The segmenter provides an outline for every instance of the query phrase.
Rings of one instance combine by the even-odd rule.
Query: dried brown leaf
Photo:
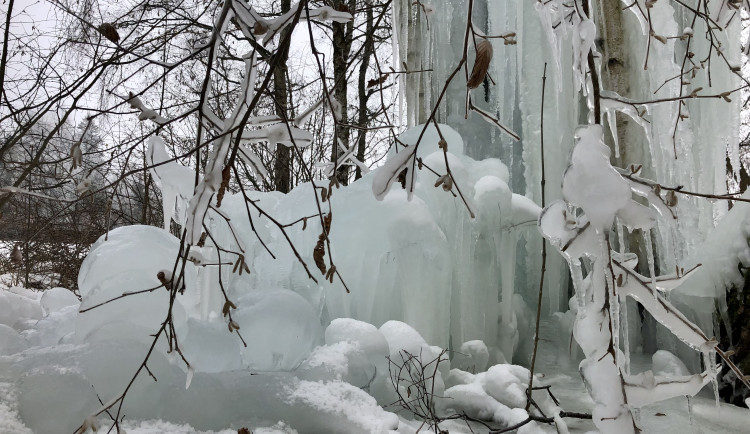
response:
[[[490,42],[486,40],[483,40],[476,45],[476,59],[470,76],[467,82],[467,87],[471,89],[477,88],[484,80],[489,68],[493,53],[492,46]]]
[[[372,79],[368,81],[367,86],[369,88],[373,88],[371,87],[377,86],[385,82],[388,77],[389,73],[388,75],[387,73],[380,76],[380,77],[376,79]]]
[[[110,23],[103,23],[98,27],[98,31],[106,38],[115,44],[119,41],[120,37],[115,27]]]
[[[319,238],[313,251],[313,258],[316,265],[321,273],[325,275],[327,268],[324,261],[325,251],[324,237],[322,234]]]
[[[222,171],[222,182],[220,186],[219,190],[217,194],[217,207],[221,207],[221,205],[225,192],[230,180],[231,172],[231,165],[226,165]]]
[[[668,207],[673,207],[677,205],[678,201],[677,197],[673,190],[666,193],[665,202]]]
[[[269,28],[267,24],[261,21],[256,21],[253,27],[253,34],[257,36],[265,34],[268,30]]]

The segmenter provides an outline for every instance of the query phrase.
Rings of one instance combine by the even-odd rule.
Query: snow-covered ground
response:
[[[421,421],[392,413],[398,409],[388,406],[384,412],[374,398],[352,384],[359,384],[375,396],[388,390],[377,390],[377,378],[368,385],[366,377],[375,365],[383,366],[385,355],[399,348],[411,351],[437,351],[422,340],[418,333],[403,323],[391,322],[380,329],[354,320],[336,320],[326,334],[326,344],[317,347],[294,372],[255,373],[245,370],[212,374],[196,373],[188,390],[184,389],[186,376],[174,358],[155,357],[148,365],[160,380],[156,384],[148,378],[133,389],[130,400],[145,404],[126,407],[123,429],[130,434],[172,433],[236,433],[243,425],[257,433],[333,432],[412,433],[419,429]],[[75,320],[79,302],[61,289],[43,293],[3,287],[0,315],[4,322],[14,321],[17,330],[2,324],[0,333],[0,432],[10,434],[68,432],[84,419],[80,418],[98,408],[89,378],[97,382],[97,391],[104,394],[114,376],[124,381],[135,369],[146,348],[125,339],[115,345],[101,341],[76,343],[71,321]],[[691,399],[692,411],[686,398],[681,397],[644,407],[640,413],[643,433],[744,433],[750,425],[750,411],[725,404],[717,407],[710,389]],[[513,400],[522,396],[524,382],[513,379],[514,372],[524,376],[525,369],[508,365],[498,365],[479,375],[443,370],[447,389],[440,394],[453,398],[445,405],[488,419],[514,418]],[[567,359],[555,325],[543,320],[538,367],[537,385],[548,385],[565,411],[590,412],[593,404],[578,373],[576,363]],[[441,426],[453,433],[486,432],[486,428],[476,423],[449,421]],[[582,433],[594,430],[592,421],[568,418],[566,422],[570,433]],[[631,359],[634,372],[651,368],[651,356],[635,354]],[[522,432],[556,432],[553,425],[528,424]],[[542,389],[534,396],[543,408],[554,408]],[[466,387],[450,387],[458,376],[475,378],[477,382],[462,380]],[[487,363],[478,350],[469,363]],[[100,424],[107,427],[108,417],[99,417]],[[173,384],[165,389],[159,382]],[[454,365],[468,362],[454,359]],[[377,353],[383,361],[374,360]],[[62,336],[56,344],[54,336]],[[238,408],[226,408],[234,403]]]

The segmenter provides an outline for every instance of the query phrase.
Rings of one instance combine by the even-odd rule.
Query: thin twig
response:
[[[527,400],[525,408],[528,411],[532,401],[532,396],[534,373],[538,348],[541,312],[542,308],[543,292],[544,280],[546,268],[546,240],[542,237],[542,256],[541,273],[538,293],[537,314],[536,312],[534,343],[530,368],[530,375],[528,387],[526,392],[527,396]],[[541,115],[540,120],[540,141],[541,163],[541,205],[543,209],[546,205],[545,198],[545,183],[546,185],[545,172],[544,143],[544,107],[546,83],[546,72],[547,64],[545,63],[542,81]]]

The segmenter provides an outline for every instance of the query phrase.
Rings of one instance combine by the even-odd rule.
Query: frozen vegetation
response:
[[[507,188],[508,168],[496,158],[477,161],[463,155],[461,137],[446,125],[439,126],[448,143],[448,161],[477,218],[471,220],[463,202],[433,185],[433,176],[417,175],[412,199],[396,184],[378,200],[372,192],[386,189],[378,184],[389,164],[348,187],[333,191],[337,203],[330,235],[333,255],[353,292],[349,293],[339,284],[313,284],[276,226],[262,216],[253,223],[258,236],[243,222],[244,202],[240,196],[225,196],[220,215],[210,210],[205,220],[218,244],[243,248],[251,273],[233,272],[233,266],[211,242],[191,248],[179,294],[170,312],[175,335],[190,369],[162,337],[156,342],[146,367],[130,387],[123,403],[124,430],[131,433],[217,431],[249,427],[258,432],[415,432],[423,423],[420,411],[433,412],[451,432],[487,431],[482,424],[449,419],[460,414],[502,428],[525,422],[531,416],[554,419],[555,425],[534,421],[521,426],[519,433],[592,430],[590,420],[561,419],[560,411],[607,411],[608,404],[595,391],[593,404],[576,374],[577,351],[572,351],[571,332],[589,359],[605,348],[609,338],[592,332],[603,328],[588,321],[604,321],[587,299],[599,300],[597,282],[605,271],[594,261],[592,274],[579,284],[571,301],[571,313],[592,310],[572,324],[559,315],[544,321],[542,349],[535,385],[549,386],[559,403],[543,388],[534,391],[535,406],[525,411],[529,369],[508,362],[526,363],[529,349],[522,344],[533,338],[532,311],[512,287],[519,279],[511,262],[520,240],[537,235],[535,224],[541,208]],[[152,345],[152,335],[164,321],[171,298],[156,275],[172,272],[181,241],[161,228],[128,225],[111,231],[93,246],[78,275],[82,302],[62,287],[40,293],[12,287],[0,291],[0,376],[4,392],[0,407],[7,432],[59,433],[75,431],[82,423],[107,425],[106,412],[93,420],[89,415],[123,392]],[[540,220],[542,231],[557,245],[571,244],[565,253],[573,267],[588,248],[601,253],[600,236],[618,214],[632,229],[654,225],[657,213],[632,202],[630,184],[609,165],[599,128],[582,128],[563,187],[566,199],[588,211],[571,222],[561,201],[550,204]],[[637,352],[627,363],[629,403],[643,410],[641,424],[656,433],[690,411],[683,395],[694,394],[713,378],[711,373],[694,374],[670,352],[658,351],[650,361]],[[284,223],[315,212],[307,184],[286,195],[253,193],[255,199]],[[738,408],[711,409],[713,398],[693,398],[690,417],[740,432],[750,416]],[[289,237],[308,263],[322,225],[312,220],[288,228]],[[582,371],[589,388],[620,389],[604,371],[616,367],[612,358],[608,369],[599,362]],[[613,255],[613,264],[631,274],[620,289],[623,304],[631,280],[651,281],[632,272],[633,262]],[[679,323],[667,320],[674,332],[705,352],[712,348]],[[444,151],[428,145],[419,148],[424,163],[439,171]],[[429,393],[426,407],[392,405],[405,397],[419,397],[420,384]],[[193,182],[173,170],[160,173],[160,181],[181,190],[180,183]],[[244,340],[228,330],[223,310],[229,308]],[[409,362],[425,368],[421,382],[408,380]],[[735,280],[733,272],[706,263],[704,271]],[[727,218],[746,222],[745,207],[738,205]],[[232,306],[227,307],[216,286],[219,278]],[[434,128],[427,129],[426,144],[439,142]],[[405,133],[400,140],[410,145],[418,128]],[[643,296],[648,306],[658,295],[653,291]],[[747,246],[728,259],[747,256]],[[681,397],[656,406],[650,405],[671,396]],[[579,181],[596,190],[571,187]],[[610,180],[595,184],[587,176]],[[738,226],[719,227],[719,235]],[[604,395],[617,400],[609,389]],[[159,152],[160,141],[151,144]]]

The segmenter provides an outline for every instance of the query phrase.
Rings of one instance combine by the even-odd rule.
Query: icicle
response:
[[[615,360],[619,369],[623,369],[622,363],[623,363],[622,359],[619,355],[620,341],[620,315],[621,311],[620,307],[620,298],[617,294],[612,281],[610,277],[608,277],[608,286],[613,286],[610,290],[610,311],[612,331],[612,336],[613,346],[615,350]]]
[[[611,135],[613,139],[615,151],[615,157],[618,158],[620,157],[620,149],[617,131],[616,120],[616,114],[615,110],[605,109],[605,114],[606,114],[609,127]]]
[[[601,263],[604,258],[608,258],[609,265],[604,265],[604,272],[606,280],[606,285],[609,295],[609,305],[611,325],[612,328],[611,335],[613,346],[615,350],[615,356],[614,356],[616,364],[621,371],[623,368],[622,363],[622,359],[619,355],[620,343],[620,322],[621,300],[617,289],[617,285],[615,281],[616,277],[611,273],[611,255],[603,256],[596,261]]]
[[[711,382],[713,386],[713,390],[715,399],[715,403],[716,407],[720,407],[720,400],[718,380],[718,366],[715,362],[716,358],[716,349],[710,349],[712,350],[702,352],[703,356],[705,368],[706,371],[711,378]]]
[[[693,405],[690,394],[686,396],[687,400],[687,407],[689,419],[689,424],[691,427],[692,432],[694,433],[696,432],[695,428],[695,424],[693,410]]]
[[[185,389],[187,390],[190,386],[192,381],[195,370],[193,366],[191,365],[190,365],[187,372],[186,379]]]
[[[639,427],[641,424],[641,415],[640,413],[641,409],[639,408],[634,407],[630,409],[632,410],[631,411],[635,425]]]
[[[623,331],[623,352],[624,356],[622,366],[623,369],[626,374],[630,374],[630,358],[629,335],[628,313],[628,309],[627,298],[624,298],[623,302],[623,306],[620,310],[621,323],[621,327]]]
[[[513,301],[516,254],[516,248],[517,240],[514,231],[504,231],[501,236],[501,255],[499,258],[500,262],[501,278],[502,302],[501,306],[502,324],[505,333],[513,327]],[[513,350],[513,340],[509,339],[501,338],[501,350],[508,361],[512,360]]]
[[[583,286],[583,282],[582,271],[581,263],[579,259],[569,260],[569,267],[570,267],[573,285],[577,301],[578,310],[577,311],[577,316],[581,316],[583,314],[585,306],[585,290]]]
[[[618,238],[618,246],[619,252],[623,254],[626,253],[625,242],[625,228],[623,224],[621,219],[618,217],[616,221],[616,227]]]
[[[716,359],[716,350],[712,349],[709,353],[709,358],[712,362],[711,368],[712,374],[712,381],[713,389],[715,400],[715,404],[717,408],[720,406],[719,383],[719,366],[714,362]]]
[[[562,82],[562,70],[560,58],[561,56],[561,44],[555,33],[552,16],[550,11],[544,2],[535,2],[535,9],[542,24],[542,26],[551,48],[551,52],[554,62],[553,61],[555,75],[558,92],[559,92],[563,89]]]
[[[653,291],[654,297],[658,302],[658,294],[656,286],[656,279],[655,270],[653,249],[651,236],[650,229],[646,229],[648,230],[643,230],[644,243],[646,247],[647,256],[649,271],[651,278],[651,284]]]

